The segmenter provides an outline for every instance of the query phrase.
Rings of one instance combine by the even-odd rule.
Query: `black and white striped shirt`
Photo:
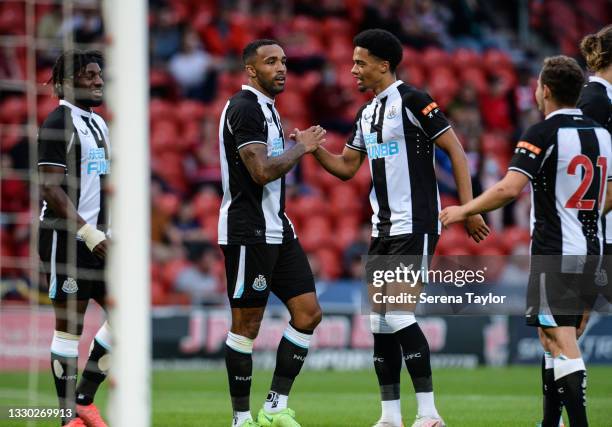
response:
[[[599,123],[612,133],[612,84],[605,79],[595,76],[590,76],[589,81],[583,88],[577,104],[584,114]],[[612,244],[612,212],[606,215],[606,223],[605,238],[607,244]]]
[[[376,96],[359,110],[352,134],[347,143],[348,147],[368,154],[373,186],[369,196],[373,212],[372,219],[372,237],[380,237],[415,233],[424,234],[440,234],[441,225],[438,220],[440,201],[434,166],[434,141],[451,126],[437,104],[428,94],[398,80]]]
[[[591,119],[582,115],[581,110],[567,108],[550,113],[545,120],[527,129],[516,147],[509,169],[523,173],[531,180],[532,200],[531,217],[532,255],[601,255],[603,248],[603,230],[601,216],[608,180],[612,179],[612,143],[608,131]]]
[[[108,127],[102,117],[90,111],[86,111],[64,100],[60,100],[59,105],[46,119],[40,129],[38,137],[38,166],[50,165],[65,168],[65,177],[62,187],[73,203],[81,217],[89,224],[107,233],[110,222],[105,195],[105,181],[110,171],[110,147]],[[43,199],[40,219],[43,227],[51,228],[61,231],[67,230],[65,221],[57,216]]]
[[[218,244],[256,244],[260,243],[279,244],[295,238],[294,228],[285,213],[285,180],[284,176],[263,186],[254,181],[239,154],[240,149],[250,144],[262,144],[267,146],[268,157],[280,156],[284,152],[285,144],[283,131],[279,115],[274,106],[274,100],[248,85],[243,85],[241,90],[229,100],[220,118],[219,135],[223,196],[220,212],[218,230]]]

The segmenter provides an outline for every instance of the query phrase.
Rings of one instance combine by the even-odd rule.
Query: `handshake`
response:
[[[305,153],[311,153],[317,150],[318,147],[326,141],[324,137],[326,133],[325,129],[318,125],[309,128],[305,130],[301,131],[299,129],[295,128],[290,135],[290,138],[295,140],[299,144],[303,146]]]

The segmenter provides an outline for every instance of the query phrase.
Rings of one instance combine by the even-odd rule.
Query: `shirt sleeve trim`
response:
[[[60,167],[66,168],[66,165],[64,164],[49,162],[40,162],[39,161],[38,166],[45,165],[59,166]]]
[[[512,166],[507,169],[509,170],[513,170],[522,173],[532,180],[533,180],[533,176],[529,173],[522,169],[514,166]]]
[[[365,153],[368,151],[362,148],[356,147],[348,143],[344,145],[348,146],[347,147],[352,149],[358,151]]]
[[[443,133],[447,131],[447,130],[451,128],[451,125],[448,125],[448,126],[441,130],[429,139],[433,141],[434,140]]]
[[[245,146],[247,145],[254,144],[260,144],[267,145],[267,143],[263,141],[248,141],[250,142],[246,142],[238,146],[237,148],[240,149]]]

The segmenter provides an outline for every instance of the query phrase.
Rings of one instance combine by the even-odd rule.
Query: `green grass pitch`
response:
[[[437,407],[450,427],[481,427],[502,426],[511,427],[534,426],[541,415],[540,370],[535,367],[481,368],[473,370],[449,369],[435,369],[434,374]],[[303,427],[370,427],[376,420],[380,412],[374,371],[340,372],[324,372],[304,371],[296,381],[289,401]],[[183,427],[229,427],[231,419],[225,372],[218,370],[204,370],[180,371],[154,371],[152,376],[153,386],[152,425],[158,427],[178,426]],[[612,427],[612,367],[588,367],[588,412],[591,427]],[[0,378],[0,407],[16,407],[28,405],[28,373],[1,373]],[[271,371],[257,371],[254,376],[251,399],[253,413],[262,405],[271,379]],[[414,395],[405,369],[402,387],[402,405],[405,425],[410,426],[416,410]],[[55,406],[52,378],[45,371],[39,375],[38,406]],[[0,426],[27,426],[26,422],[11,421],[0,418]],[[97,402],[103,409],[106,405],[106,387],[102,386]],[[29,425],[44,426],[58,426],[58,422],[40,421]]]

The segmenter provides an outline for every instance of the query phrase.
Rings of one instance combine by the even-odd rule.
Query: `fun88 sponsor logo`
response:
[[[109,173],[109,164],[110,162],[106,160],[105,156],[105,152],[104,148],[94,148],[89,150],[86,166],[86,173],[89,175],[101,175]]]
[[[396,141],[391,141],[384,143],[379,144],[377,141],[377,133],[369,133],[364,136],[365,143],[369,158],[374,159],[389,157],[399,154],[399,143]]]

